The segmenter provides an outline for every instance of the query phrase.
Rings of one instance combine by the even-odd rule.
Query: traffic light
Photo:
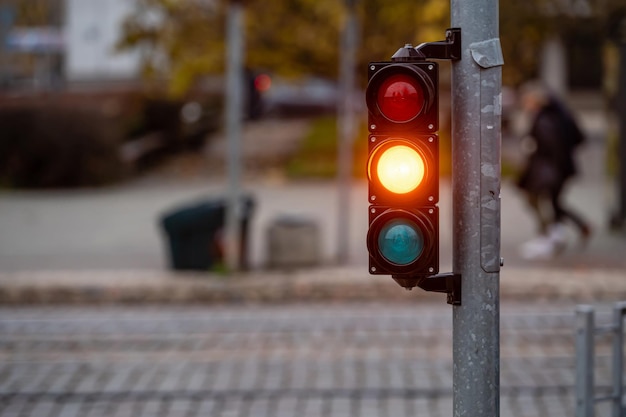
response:
[[[439,187],[438,98],[438,66],[435,62],[420,60],[411,62],[374,62],[369,64],[366,97],[368,112],[368,149],[369,153],[367,165],[369,208],[369,228],[367,238],[369,257],[369,270],[371,274],[391,275],[399,282],[408,282],[407,287],[415,286],[423,278],[437,274],[439,269],[439,218],[438,213]]]

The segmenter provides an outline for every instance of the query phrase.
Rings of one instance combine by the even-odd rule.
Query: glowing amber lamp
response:
[[[423,181],[425,174],[425,163],[422,156],[414,149],[408,146],[402,145],[397,145],[384,150],[377,162],[376,168],[376,172],[381,185],[391,192],[398,194],[406,194],[416,189]]]

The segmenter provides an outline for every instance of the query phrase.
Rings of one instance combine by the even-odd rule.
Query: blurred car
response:
[[[293,117],[326,114],[336,112],[339,95],[339,89],[337,83],[322,78],[312,77],[296,80],[289,80],[276,77],[270,77],[271,81],[268,86],[268,79],[263,77],[265,90],[262,93],[262,97],[264,110],[263,114],[286,117]]]

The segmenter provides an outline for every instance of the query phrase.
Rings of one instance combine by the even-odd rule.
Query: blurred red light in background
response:
[[[271,80],[270,76],[266,74],[260,74],[255,78],[254,83],[255,87],[257,91],[264,92],[270,89],[272,81]]]

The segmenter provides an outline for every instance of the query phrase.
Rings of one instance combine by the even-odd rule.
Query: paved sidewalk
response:
[[[250,257],[253,268],[250,273],[235,277],[200,272],[177,274],[167,270],[167,249],[157,221],[163,211],[186,201],[218,195],[223,186],[219,184],[147,184],[139,183],[96,191],[34,193],[22,192],[0,194],[0,303],[69,302],[245,302],[311,301],[328,299],[367,300],[382,298],[411,299],[418,297],[444,297],[437,294],[426,294],[418,289],[406,293],[388,277],[370,276],[367,272],[367,252],[365,245],[367,206],[364,183],[355,184],[352,195],[349,263],[344,267],[332,266],[336,247],[336,191],[332,183],[262,184],[256,186],[257,206],[251,230]],[[594,202],[603,191],[593,182],[582,183],[572,189],[569,198],[583,206],[594,224],[595,236],[586,248],[576,246],[574,235],[567,251],[554,260],[530,262],[519,257],[518,246],[533,235],[533,222],[516,192],[507,183],[503,185],[502,252],[505,262],[501,275],[503,297],[591,300],[626,300],[626,236],[608,233],[603,227],[604,213]],[[320,229],[321,267],[289,271],[273,271],[265,269],[264,260],[267,255],[267,228],[284,213],[314,220]],[[441,272],[451,271],[452,235],[448,184],[442,185],[441,212]]]
[[[202,301],[223,302],[342,299],[365,300],[387,297],[405,299],[427,296],[419,289],[407,293],[386,277],[369,276],[367,272],[368,253],[365,246],[368,207],[366,181],[355,181],[351,189],[348,264],[336,268],[338,189],[333,181],[287,182],[273,171],[246,177],[244,188],[254,196],[256,205],[250,230],[250,260],[252,272],[240,277],[226,277],[209,273],[177,274],[168,271],[168,247],[158,221],[164,213],[199,200],[204,201],[223,197],[227,190],[225,180],[197,169],[182,160],[193,174],[155,173],[127,183],[98,189],[0,192],[0,302],[181,302]],[[611,205],[611,187],[604,176],[605,151],[601,141],[592,141],[580,153],[581,176],[568,188],[565,198],[570,205],[583,213],[593,226],[594,236],[585,247],[580,246],[573,230],[569,230],[567,250],[555,259],[531,262],[520,258],[519,246],[535,235],[535,223],[519,193],[508,180],[502,183],[502,228],[501,253],[505,263],[501,276],[503,297],[592,300],[596,299],[611,300],[626,299],[626,234],[610,234],[606,229]],[[268,228],[284,215],[313,221],[319,229],[320,268],[292,271],[270,271],[266,269],[268,254]],[[440,186],[440,271],[450,271],[452,262],[452,208],[450,183],[444,179]],[[287,130],[268,122],[259,133],[250,134],[246,143],[272,143],[271,149],[292,146],[304,127],[298,122],[290,123]],[[515,145],[505,143],[502,147],[510,153],[516,153]],[[250,156],[259,154],[250,146]]]
[[[409,292],[402,290],[389,277],[371,276],[367,273],[367,251],[364,244],[367,227],[367,206],[364,183],[356,183],[352,191],[349,263],[342,267],[333,266],[333,255],[336,250],[336,190],[332,183],[308,183],[292,184],[260,183],[253,187],[258,204],[251,227],[250,256],[252,272],[235,278],[206,272],[177,274],[167,270],[167,247],[158,225],[159,216],[166,210],[186,202],[218,195],[223,188],[221,183],[152,183],[140,182],[101,190],[73,192],[17,192],[0,194],[0,303],[69,302],[267,302],[335,299],[369,300],[383,297],[408,300],[417,297],[444,297],[437,294],[426,294],[419,289]],[[553,260],[530,262],[519,257],[518,246],[534,235],[533,221],[516,191],[506,182],[502,190],[502,252],[505,262],[501,275],[503,297],[591,300],[626,300],[626,236],[608,233],[604,228],[605,212],[596,203],[604,191],[596,181],[576,183],[567,197],[583,208],[595,226],[595,235],[586,248],[578,247],[572,235],[570,247],[559,257]],[[321,267],[292,271],[270,271],[264,265],[267,254],[267,230],[274,220],[284,214],[298,216],[315,221],[320,231]],[[442,183],[440,234],[441,239],[440,262],[442,272],[451,271],[452,236],[450,214],[449,184]]]

